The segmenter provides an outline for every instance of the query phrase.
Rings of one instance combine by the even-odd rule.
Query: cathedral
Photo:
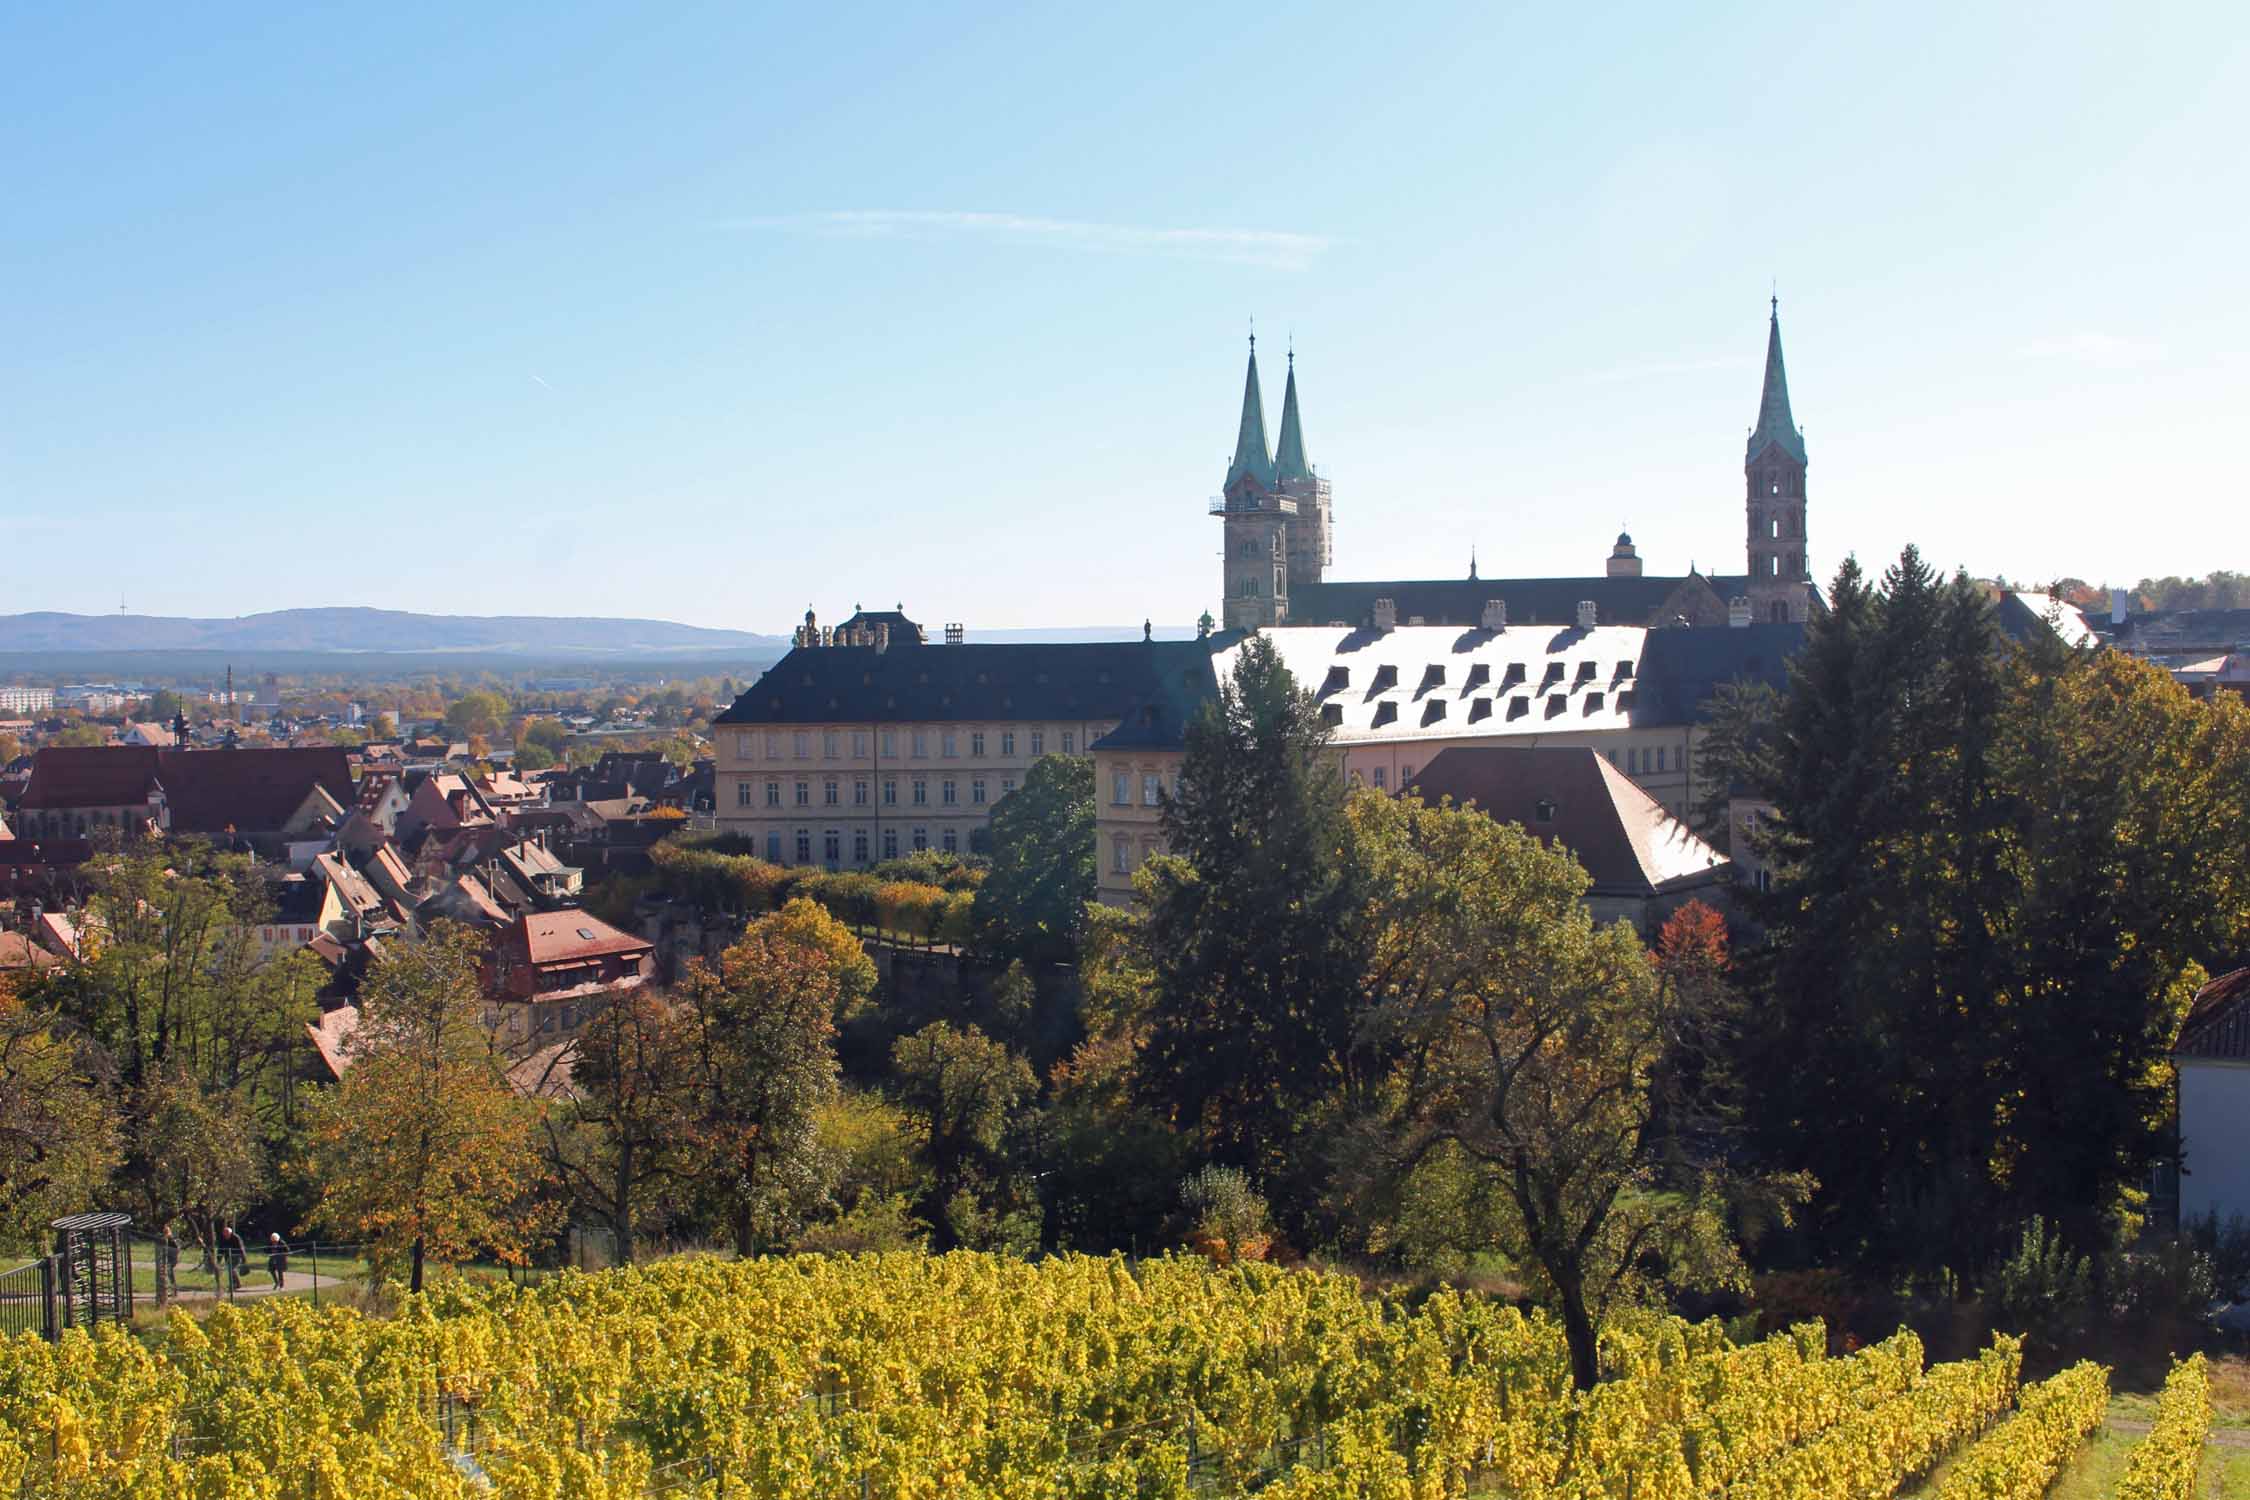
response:
[[[1821,605],[1812,584],[1805,528],[1806,445],[1791,413],[1775,300],[1771,305],[1762,390],[1745,457],[1745,573],[1646,575],[1629,535],[1619,534],[1601,575],[1555,578],[1480,579],[1473,561],[1466,579],[1347,582],[1326,577],[1335,555],[1331,487],[1308,460],[1293,357],[1289,360],[1278,446],[1269,447],[1253,336],[1237,440],[1222,491],[1209,507],[1225,529],[1221,623],[1230,630],[1289,624],[1417,624],[1480,627],[1494,618],[1526,624],[1607,624],[1664,627],[1805,621]]]

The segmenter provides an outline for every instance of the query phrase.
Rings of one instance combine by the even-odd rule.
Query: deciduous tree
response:
[[[426,1262],[457,1263],[483,1250],[510,1264],[524,1261],[533,1235],[551,1221],[551,1212],[533,1196],[542,1179],[535,1105],[510,1088],[492,1040],[481,1023],[483,938],[471,929],[441,921],[421,941],[395,945],[362,986],[359,1027],[345,1047],[345,1078],[315,1112],[308,1168],[319,1194],[311,1218],[345,1235],[368,1240],[379,1266],[408,1266],[410,1289],[421,1290]]]

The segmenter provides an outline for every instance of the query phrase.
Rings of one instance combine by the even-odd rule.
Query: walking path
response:
[[[2213,1426],[2206,1435],[2206,1445],[2250,1450],[2250,1430]],[[2104,1424],[2110,1431],[2133,1436],[2145,1436],[2151,1429],[2151,1422],[2111,1417]]]

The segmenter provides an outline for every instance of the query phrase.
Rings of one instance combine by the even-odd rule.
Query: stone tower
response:
[[[1293,589],[1322,582],[1325,568],[1333,562],[1333,530],[1330,481],[1318,475],[1307,460],[1292,351],[1289,355],[1284,407],[1275,457],[1277,490],[1281,497],[1295,503],[1295,514],[1289,522],[1287,544],[1288,582]]]
[[[1806,448],[1791,413],[1778,324],[1778,299],[1771,303],[1768,342],[1758,420],[1748,440],[1745,465],[1747,526],[1748,597],[1755,621],[1805,621],[1809,618],[1811,591],[1805,520]]]
[[[1226,628],[1254,628],[1277,624],[1287,616],[1290,532],[1297,502],[1281,494],[1276,466],[1268,448],[1253,334],[1236,447],[1219,499],[1213,502],[1211,512],[1223,520],[1224,547],[1222,620]]]

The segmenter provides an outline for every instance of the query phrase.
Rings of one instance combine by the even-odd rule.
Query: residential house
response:
[[[505,1047],[524,1054],[569,1038],[616,995],[644,987],[654,979],[653,943],[615,928],[581,909],[519,915],[494,941],[488,963],[487,1023]]]

